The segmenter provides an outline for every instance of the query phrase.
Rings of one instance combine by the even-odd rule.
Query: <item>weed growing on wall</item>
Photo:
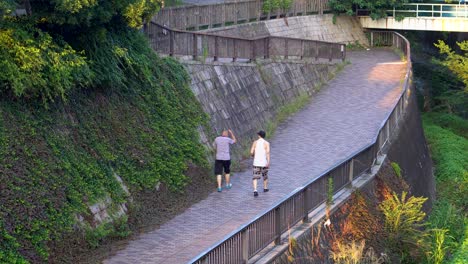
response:
[[[422,205],[428,198],[420,197],[408,196],[406,192],[402,192],[401,197],[395,193],[380,204],[379,208],[384,215],[384,227],[388,237],[388,246],[393,252],[398,252],[402,259],[402,260],[415,259],[419,253],[414,251],[422,242],[424,234],[421,229],[424,225],[422,221],[425,219],[425,214],[422,210]]]

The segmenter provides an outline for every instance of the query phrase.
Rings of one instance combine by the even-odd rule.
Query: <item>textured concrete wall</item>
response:
[[[205,112],[210,116],[211,126],[214,130],[214,134],[219,134],[223,129],[231,128],[240,140],[239,144],[233,147],[234,160],[239,160],[242,154],[248,147],[252,139],[256,137],[256,132],[260,129],[265,129],[267,123],[275,117],[280,107],[293,102],[301,95],[312,95],[319,90],[320,86],[330,78],[337,65],[331,64],[315,64],[304,62],[264,62],[256,64],[205,64],[190,62],[184,62],[191,77],[191,88],[201,103]],[[202,132],[202,141],[210,147],[214,135],[207,136]]]
[[[314,15],[293,17],[287,18],[287,25],[285,19],[278,19],[233,26],[219,29],[213,29],[209,31],[217,34],[244,37],[248,38],[272,35],[273,36],[279,36],[317,40],[332,42],[353,43],[356,41],[364,45],[368,46],[368,41],[359,22],[356,18],[343,15],[336,17],[335,23],[333,23],[333,14],[327,14],[325,15]]]

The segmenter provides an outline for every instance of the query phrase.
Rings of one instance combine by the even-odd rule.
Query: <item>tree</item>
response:
[[[65,100],[70,92],[77,87],[91,87],[105,84],[109,87],[123,87],[124,79],[136,72],[124,70],[130,51],[136,50],[132,41],[128,41],[134,33],[156,13],[163,4],[163,0],[116,0],[110,1],[88,0],[43,0],[39,1],[21,0],[0,0],[0,61],[3,69],[0,73],[0,94],[17,98],[38,99],[42,100],[45,105],[58,97]],[[18,17],[10,15],[16,8],[26,8],[27,16]]]
[[[439,50],[440,54],[447,56],[442,63],[459,78],[460,78],[465,85],[464,91],[468,93],[468,41],[457,42],[457,44],[460,49],[462,54],[457,53],[449,46],[443,41],[439,40],[435,45]]]
[[[386,10],[401,7],[403,4],[408,3],[408,0],[330,0],[329,5],[336,14],[345,13],[349,15],[354,15],[357,8],[358,9],[365,9],[370,12],[369,16],[373,19],[383,18],[387,17]]]

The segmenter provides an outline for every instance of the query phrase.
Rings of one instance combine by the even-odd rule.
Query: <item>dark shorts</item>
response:
[[[230,173],[230,169],[231,161],[229,160],[216,160],[215,163],[215,169],[214,171],[215,175],[220,175],[223,173],[223,169],[226,174]]]
[[[260,167],[254,166],[253,169],[253,179],[259,180],[262,176],[264,181],[268,179],[268,167]]]

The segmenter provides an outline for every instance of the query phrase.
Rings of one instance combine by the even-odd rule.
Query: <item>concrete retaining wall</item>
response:
[[[368,46],[368,41],[357,18],[343,15],[336,17],[335,23],[333,23],[333,14],[327,14],[325,15],[315,15],[291,17],[287,18],[287,24],[285,19],[278,19],[233,26],[219,29],[212,29],[207,31],[222,35],[244,37],[249,38],[265,36],[279,36],[297,38],[302,38],[322,41],[344,43],[351,43],[358,42],[363,45]]]
[[[214,134],[218,134],[224,129],[231,128],[240,140],[232,149],[234,160],[240,160],[243,153],[247,150],[252,139],[256,137],[256,132],[260,129],[266,129],[267,123],[274,119],[278,111],[281,107],[294,102],[299,97],[304,95],[311,96],[318,91],[323,84],[331,78],[336,66],[335,64],[315,64],[304,62],[270,62],[227,64],[204,64],[193,62],[184,62],[191,77],[191,87],[206,113],[210,116],[210,121]],[[207,135],[202,132],[202,141],[210,148],[214,135]]]

